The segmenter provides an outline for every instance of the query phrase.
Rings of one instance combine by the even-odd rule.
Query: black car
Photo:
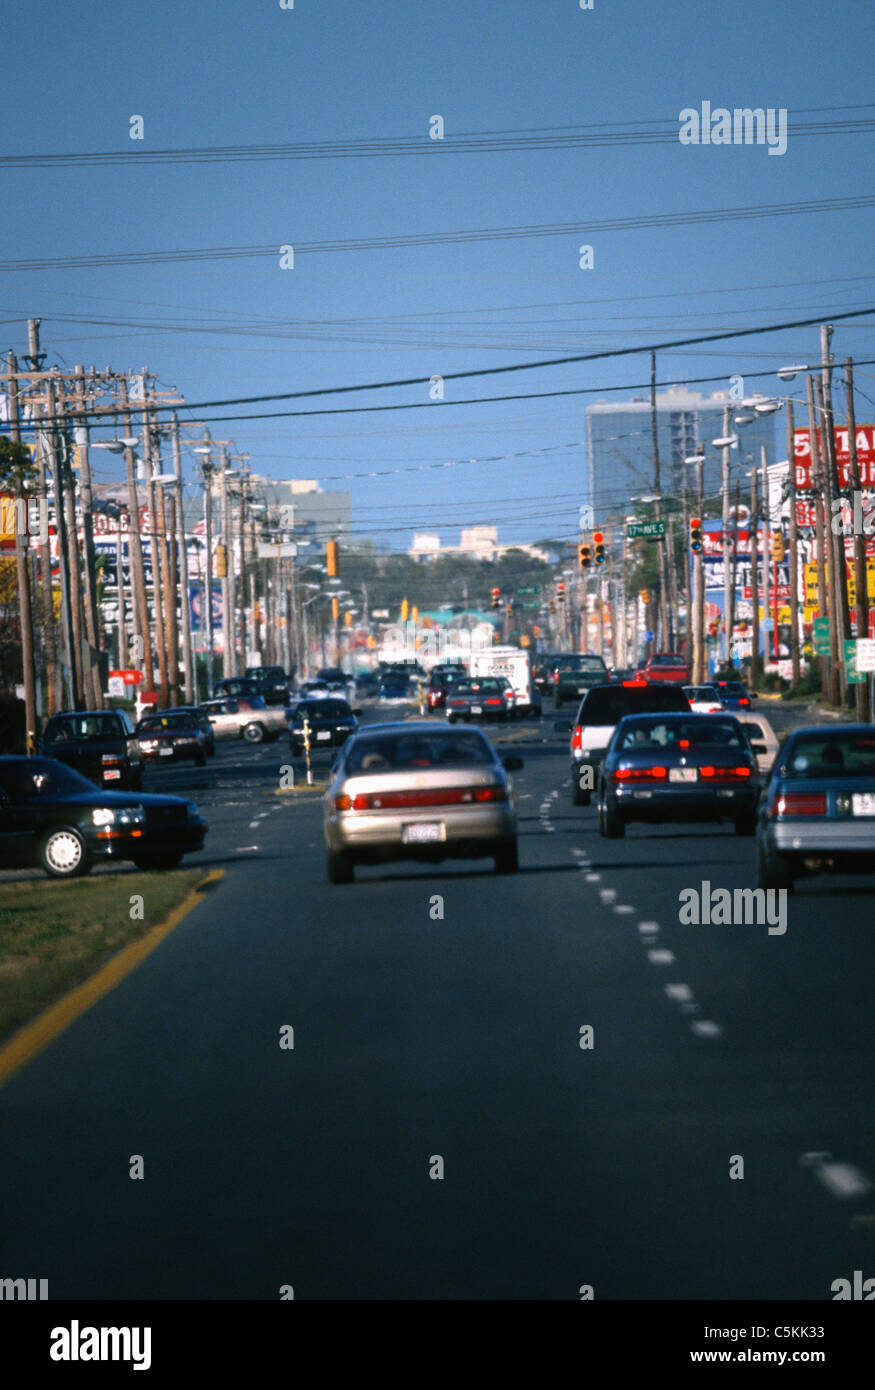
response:
[[[42,867],[51,877],[70,878],[85,875],[96,861],[132,861],[141,869],[176,868],[184,855],[201,849],[208,829],[194,802],[170,796],[101,790],[67,765],[48,757],[1,757],[0,762],[0,863],[5,867]]]
[[[136,737],[143,759],[160,763],[191,760],[201,767],[206,763],[206,743],[205,736],[193,717],[186,713],[172,709],[163,713],[150,713],[142,718],[136,727]]]
[[[290,748],[293,755],[303,757],[305,750],[305,720],[308,728],[311,755],[320,750],[328,751],[342,746],[358,726],[356,713],[346,701],[333,696],[324,698],[300,701],[290,720]]]
[[[380,682],[379,672],[367,671],[358,674],[355,678],[355,698],[363,698],[376,697]]]
[[[350,678],[340,667],[325,667],[317,671],[316,679],[325,682],[331,692],[346,695]]]
[[[553,691],[556,709],[560,708],[564,701],[569,699],[577,700],[593,687],[608,682],[608,672],[602,656],[588,654],[565,654],[555,659],[550,672],[548,686]]]
[[[238,677],[224,678],[216,681],[212,698],[217,699],[240,696],[244,697],[259,696],[261,693],[259,681],[251,677]]]
[[[66,764],[98,785],[112,785],[117,788],[138,790],[142,785],[143,761],[135,736],[134,724],[125,710],[102,710],[58,713],[49,719],[43,732],[40,748],[46,755]]]
[[[542,696],[549,687],[551,674],[556,662],[561,654],[541,652],[534,656],[532,666],[532,675],[533,683]]]
[[[213,728],[205,709],[198,705],[178,706],[162,710],[150,711],[150,715],[184,714],[190,716],[204,736],[206,754],[209,758],[215,755],[215,740]]]
[[[412,698],[413,690],[410,678],[406,673],[389,669],[382,672],[380,681],[377,691],[378,698],[382,700],[406,700]]]
[[[249,666],[245,668],[244,678],[254,680],[257,686],[256,693],[260,695],[268,705],[284,705],[288,699],[289,693],[289,679],[284,669],[276,664],[267,666]],[[235,692],[242,694],[246,692]]]

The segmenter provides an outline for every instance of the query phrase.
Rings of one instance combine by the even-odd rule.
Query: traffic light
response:
[[[408,621],[409,609],[409,603],[407,599],[403,597],[401,607],[400,619],[402,623]]]
[[[563,581],[559,581],[557,585],[557,599],[560,604],[564,604],[565,600],[565,585]]]
[[[219,543],[216,547],[215,554],[215,573],[217,578],[225,578],[228,574],[228,550],[227,545],[223,543]]]
[[[698,553],[702,551],[703,547],[703,539],[701,518],[690,518],[689,525],[689,547],[691,552]]]
[[[549,603],[549,610],[552,615],[556,615],[557,609],[555,600],[551,599]]]
[[[514,610],[514,606],[513,601],[509,599],[506,605],[506,614],[508,618],[513,617]]]
[[[491,607],[494,611],[500,607],[500,589],[497,587],[493,587],[491,591]]]
[[[417,623],[419,618],[419,613],[418,606],[413,605],[411,609],[410,615],[411,619],[414,623]]]
[[[336,540],[332,539],[327,542],[326,547],[326,565],[328,577],[338,577],[338,544]]]
[[[593,532],[594,556],[595,565],[602,565],[606,563],[604,536],[600,531]]]
[[[344,615],[344,625],[348,628],[352,627],[353,623],[353,617],[351,612],[347,610]]]
[[[644,589],[639,592],[639,597],[642,603],[646,606],[650,604],[651,596],[649,589]]]
[[[581,542],[578,547],[578,554],[579,566],[582,570],[588,568],[592,562],[592,553],[590,545]]]
[[[776,532],[772,534],[770,547],[772,560],[779,563],[785,559],[785,544],[782,532]]]

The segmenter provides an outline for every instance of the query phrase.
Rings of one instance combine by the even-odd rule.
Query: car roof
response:
[[[647,712],[626,715],[620,722],[624,724],[657,720],[661,722],[668,721],[701,722],[703,726],[711,726],[719,719],[738,723],[736,716],[729,712],[724,712],[719,716],[707,714],[697,714],[691,711],[687,712],[679,711],[651,711]]]

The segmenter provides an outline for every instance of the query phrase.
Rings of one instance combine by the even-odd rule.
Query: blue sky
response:
[[[50,362],[149,369],[192,402],[448,372],[638,344],[875,304],[871,210],[420,247],[297,254],[294,271],[280,269],[278,248],[285,243],[568,223],[865,194],[873,137],[846,133],[791,137],[786,155],[769,156],[765,147],[684,147],[677,143],[472,154],[437,152],[428,139],[429,117],[441,114],[447,134],[591,125],[676,129],[680,110],[701,105],[788,107],[791,123],[873,116],[868,63],[853,58],[872,51],[872,7],[865,3],[646,4],[600,0],[587,12],[574,0],[444,0],[441,4],[300,0],[287,12],[274,0],[185,7],[159,2],[25,10],[7,16],[2,152],[13,155],[402,138],[421,138],[425,152],[413,156],[103,168],[5,169],[0,260],[276,244],[276,257],[0,273],[0,312],[7,346],[23,351],[27,316],[39,316]],[[314,477],[352,492],[354,530],[389,547],[408,544],[412,530],[438,527],[452,541],[462,524],[498,523],[504,541],[574,533],[582,494],[585,395],[563,399],[216,424],[212,433],[235,441],[257,470],[278,477]],[[740,373],[766,392],[781,361],[814,361],[819,339],[815,328],[659,355],[659,380],[678,381]],[[445,398],[642,384],[650,370],[643,356],[447,385]],[[834,353],[875,359],[874,318],[837,326]],[[371,395],[301,402],[301,408],[376,403]],[[426,387],[380,394],[386,402],[428,402]],[[509,454],[526,456],[439,469],[423,465]],[[340,476],[400,467],[420,471],[342,481]],[[595,268],[579,269],[577,247],[593,244]],[[129,141],[129,119],[144,117],[145,140]],[[875,398],[870,366],[859,373],[861,390]],[[115,464],[103,453],[97,467],[107,477]],[[210,320],[229,332],[203,333]],[[863,397],[859,418],[875,414]]]

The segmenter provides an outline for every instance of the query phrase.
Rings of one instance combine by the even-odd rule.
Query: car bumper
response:
[[[412,858],[433,860],[449,857],[480,857],[490,854],[496,842],[512,839],[516,834],[516,813],[508,803],[474,807],[439,807],[388,816],[368,812],[330,814],[325,823],[325,840],[331,850],[349,852],[355,859],[370,860]],[[442,841],[405,844],[402,839],[403,825],[441,822],[445,828],[445,837]]]
[[[868,857],[875,869],[875,821],[849,818],[839,822],[819,821],[812,823],[797,822],[771,823],[766,834],[767,845],[781,852],[795,853],[804,856],[843,854],[862,855]]]
[[[141,758],[144,763],[169,763],[177,761],[196,759],[201,750],[196,744],[182,748],[173,748],[170,754],[162,753],[158,750],[148,752],[141,750]]]
[[[679,786],[672,789],[622,787],[608,791],[608,800],[628,819],[694,821],[700,819],[733,819],[754,814],[759,788],[745,786],[705,789],[700,786],[687,788]]]
[[[138,833],[129,829],[96,828],[86,833],[85,838],[91,858],[107,860],[129,860],[136,855],[171,853],[191,853],[202,849],[209,826],[202,818],[181,823],[170,824],[165,827],[147,828]]]

